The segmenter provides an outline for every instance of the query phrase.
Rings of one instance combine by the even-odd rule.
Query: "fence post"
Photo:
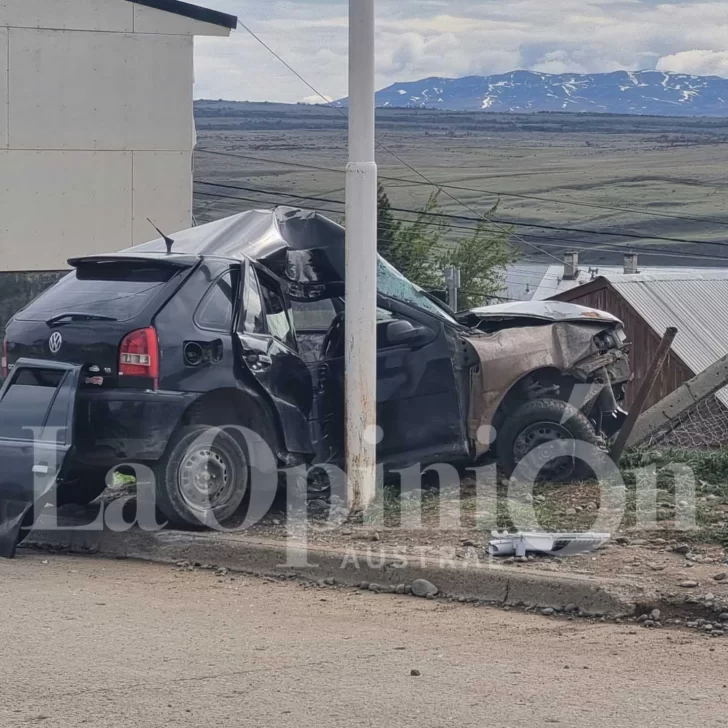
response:
[[[458,312],[458,292],[461,285],[461,273],[459,268],[454,266],[448,266],[444,272],[447,286],[448,306],[454,311]]]

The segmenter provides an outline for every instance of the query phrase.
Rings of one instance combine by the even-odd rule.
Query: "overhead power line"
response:
[[[627,213],[705,224],[711,224],[728,227],[728,219],[723,220],[707,217],[696,217],[664,212],[643,210],[636,208],[585,202],[520,193],[514,193],[483,188],[477,188],[441,182],[433,183],[388,175],[379,174],[380,180],[402,183],[402,186],[431,186],[435,183],[439,188],[492,195],[496,197],[505,197],[538,201],[561,205],[565,205]],[[223,151],[199,147],[196,152],[234,157],[271,164],[277,164],[316,171],[324,171],[339,174],[345,174],[343,169],[250,155]]]
[[[480,217],[487,222],[497,225],[496,221],[490,220],[468,204],[462,201],[430,179],[426,175],[404,160],[379,140],[375,140],[377,146],[383,149],[411,171],[435,188],[472,213]],[[240,25],[259,43],[327,104],[338,111],[343,117],[348,118],[347,114],[341,108],[336,106],[332,102],[297,71],[245,24],[241,22]],[[558,258],[521,238],[514,236],[524,244],[541,253],[558,260]]]
[[[716,241],[701,241],[627,232],[601,231],[579,228],[564,227],[535,223],[522,222],[501,218],[485,218],[486,222],[495,224],[499,223],[519,227],[541,229],[562,232],[597,235],[612,237],[629,238],[635,240],[653,240],[694,245],[712,245],[720,247],[728,247],[728,242]],[[391,207],[391,211],[423,216],[475,223],[482,222],[483,219],[445,213],[422,211],[404,208]],[[199,180],[195,183],[224,188],[269,195],[277,195],[282,193],[253,187],[214,182],[205,180]],[[298,195],[286,193],[286,197],[317,201],[329,204],[344,205],[342,201],[323,197]]]
[[[637,248],[629,243],[613,244],[588,242],[543,235],[523,234],[544,247],[573,248],[571,249],[605,252],[622,252],[635,249],[645,256],[674,257],[672,258],[717,261],[728,261],[728,257],[724,257],[707,254],[693,253],[682,253],[663,248]],[[248,197],[203,192],[197,191],[198,195],[224,199],[236,200],[256,204],[275,204],[275,201],[271,202]],[[463,230],[473,233],[475,229],[461,225],[448,224],[448,229]],[[316,211],[333,214],[342,214],[341,210],[317,207]],[[396,222],[405,223],[410,223],[413,221],[395,217]],[[258,193],[276,197],[279,193]],[[561,264],[561,258],[551,255],[550,257],[554,258]],[[445,251],[450,248],[439,246]],[[437,222],[423,224],[437,225]],[[501,233],[501,230],[491,231]]]
[[[703,224],[708,223],[728,227],[728,220],[720,220],[709,218],[701,218],[670,213],[642,210],[634,208],[566,200],[541,196],[518,193],[511,193],[480,188],[473,188],[456,185],[442,185],[451,189],[489,194],[499,197],[506,197],[546,202],[552,204],[565,205],[605,210],[622,213],[629,213],[662,218],[699,223]]]
[[[677,254],[658,249],[646,252],[641,250],[641,255],[648,257],[656,256],[665,257],[675,257],[683,259],[704,260],[719,260],[728,262],[728,257],[724,258],[704,255]],[[513,283],[518,284],[519,280],[526,281],[533,280],[532,276],[524,272],[508,269],[504,277],[504,284]],[[261,200],[221,194],[199,192],[195,194],[217,198],[244,201],[259,204]],[[544,282],[543,279],[535,281],[533,286],[534,290],[541,289],[545,290],[558,291],[564,287]],[[493,295],[489,297],[506,302],[520,300],[499,295]],[[544,242],[546,238],[542,236],[536,236],[541,246],[554,246],[557,244]],[[317,211],[335,213],[336,211],[317,208]],[[434,246],[438,249],[445,251],[450,249],[443,246]],[[549,267],[555,264],[538,262],[540,264]],[[462,228],[462,226],[454,226],[471,231],[473,228]],[[594,250],[593,246],[581,249]],[[599,277],[598,267],[594,277]],[[534,263],[527,260],[523,263]],[[432,225],[437,223],[424,223]],[[547,238],[556,240],[556,238]]]
[[[669,257],[690,260],[728,261],[727,257],[696,253],[680,253],[669,249],[652,247],[648,248],[638,248],[628,243],[619,244],[599,243],[575,240],[565,240],[559,237],[543,235],[534,235],[523,232],[523,236],[530,238],[543,247],[550,247],[567,248],[579,250],[606,252],[625,252],[625,250],[638,250],[641,256],[658,257]],[[208,192],[196,191],[195,195],[244,202],[260,205],[276,204],[275,200],[270,202],[249,197]],[[319,207],[314,207],[317,212],[341,215],[343,211]],[[464,230],[472,233],[474,228],[462,225],[448,224],[449,229]],[[398,223],[410,223],[413,221],[400,218],[395,218]],[[281,193],[258,193],[270,196],[277,196]],[[562,259],[558,256],[548,255],[560,263]],[[438,246],[443,250],[450,249],[443,246]],[[423,224],[438,225],[433,222]],[[494,232],[502,233],[501,229]]]

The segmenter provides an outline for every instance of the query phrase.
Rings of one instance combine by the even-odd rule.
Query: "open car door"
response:
[[[313,398],[311,375],[300,355],[293,325],[290,305],[279,282],[264,270],[248,262],[245,269],[242,315],[238,324],[238,333],[240,362],[258,382],[270,398],[277,411],[288,451],[296,453],[311,453],[309,421]]]
[[[21,533],[34,513],[43,507],[63,470],[64,464],[72,446],[74,416],[81,366],[39,360],[19,359],[0,391],[0,557],[13,558]]]

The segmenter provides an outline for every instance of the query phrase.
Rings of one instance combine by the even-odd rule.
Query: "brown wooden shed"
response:
[[[627,390],[627,405],[631,403],[648,370],[662,335],[668,326],[677,326],[678,332],[662,375],[651,392],[648,402],[651,406],[728,352],[728,271],[722,269],[697,271],[687,268],[685,272],[620,274],[598,277],[591,281],[554,295],[553,299],[575,303],[607,311],[623,320],[630,345],[630,359],[635,378]],[[724,407],[728,404],[728,391],[722,389],[716,397]]]

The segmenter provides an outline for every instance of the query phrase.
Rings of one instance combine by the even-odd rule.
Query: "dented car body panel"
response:
[[[507,395],[518,382],[538,371],[556,370],[559,374],[588,383],[592,373],[603,370],[610,374],[605,386],[627,382],[630,376],[625,353],[618,348],[604,354],[595,343],[595,336],[600,333],[610,333],[615,326],[611,322],[607,327],[591,324],[562,322],[545,325],[502,329],[496,332],[465,337],[478,353],[480,366],[473,369],[471,377],[471,405],[469,415],[469,432],[476,445],[478,456],[487,451],[490,443],[478,441],[477,432],[480,427],[493,425],[498,410]]]
[[[274,210],[252,210],[174,234],[174,255],[214,256],[224,258],[255,261],[286,282],[290,297],[306,300],[342,292],[342,286],[345,276],[345,229],[319,213],[286,207],[279,207]],[[165,241],[160,238],[123,251],[127,255],[163,254],[166,249]]]

